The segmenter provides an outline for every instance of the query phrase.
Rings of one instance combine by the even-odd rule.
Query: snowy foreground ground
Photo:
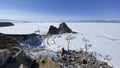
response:
[[[68,43],[66,39],[69,35],[70,36],[73,38],[70,42],[70,48],[71,50],[75,50],[79,51],[82,47],[84,50],[85,43],[85,39],[87,40],[87,44],[93,45],[92,46],[88,51],[93,53],[99,60],[105,61],[109,63],[109,65],[113,66],[115,68],[120,68],[120,53],[119,55],[120,49],[120,24],[118,23],[67,23],[67,25],[74,31],[79,33],[75,34],[67,34],[57,35],[51,36],[43,40],[43,44],[39,46],[47,46],[45,47],[53,51],[55,51],[61,50],[62,46],[63,47],[66,49],[67,49],[67,45]],[[60,23],[15,23],[14,22],[15,26],[7,27],[0,27],[0,33],[13,34],[26,34],[33,33],[37,30],[39,29],[40,30],[40,34],[46,34],[48,30],[50,25],[53,25],[58,27]],[[44,51],[42,54],[46,54]],[[53,54],[52,52],[50,53],[49,51],[49,54]]]

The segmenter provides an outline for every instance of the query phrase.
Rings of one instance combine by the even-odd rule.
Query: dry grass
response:
[[[36,59],[36,60],[39,64],[40,65],[39,68],[61,68],[60,65],[59,65],[54,61],[53,61],[52,57],[48,56],[41,56]]]

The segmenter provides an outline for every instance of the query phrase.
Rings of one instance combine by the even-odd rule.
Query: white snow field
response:
[[[93,45],[88,49],[88,52],[90,52],[94,54],[97,58],[97,59],[108,62],[109,64],[115,68],[120,68],[120,53],[119,55],[120,49],[120,24],[118,23],[67,23],[67,25],[74,31],[79,33],[75,34],[66,34],[50,36],[47,38],[45,38],[41,46],[47,46],[45,47],[53,51],[55,51],[61,50],[61,49],[63,46],[66,50],[68,47],[68,41],[65,39],[69,36],[71,36],[70,44],[69,49],[75,50],[79,51],[81,48],[85,49],[85,42],[86,40],[87,44]],[[47,33],[48,30],[50,25],[53,25],[58,27],[60,23],[15,23],[14,22],[15,26],[7,27],[0,27],[0,33],[13,34],[26,34],[33,33],[37,30],[39,29],[40,30],[40,34],[44,34]]]

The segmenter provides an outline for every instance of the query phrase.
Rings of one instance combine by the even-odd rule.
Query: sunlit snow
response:
[[[70,49],[74,50],[78,50],[78,52],[80,48],[84,48],[85,44],[85,42],[83,40],[84,38],[88,40],[88,44],[92,45],[92,47],[87,51],[92,52],[93,52],[96,57],[101,60],[107,61],[109,64],[115,68],[120,68],[120,53],[119,55],[120,49],[120,24],[118,23],[67,23],[67,25],[74,31],[79,33],[75,34],[66,34],[50,36],[48,38],[44,39],[43,43],[39,46],[45,46],[50,49],[54,51],[58,51],[59,50],[63,47],[66,49],[67,49],[68,41],[67,42],[66,37],[68,37],[68,35],[72,36],[73,38],[74,39],[70,40]],[[40,30],[40,34],[46,34],[48,30],[50,25],[53,25],[58,27],[59,23],[15,23],[14,22],[15,26],[7,27],[0,27],[0,33],[13,34],[26,34],[33,33],[37,30],[39,29]]]

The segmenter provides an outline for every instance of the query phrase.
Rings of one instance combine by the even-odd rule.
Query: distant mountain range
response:
[[[64,21],[49,21],[52,22],[70,22],[83,23],[120,23],[120,20],[106,20],[103,19],[99,20],[78,20]],[[0,22],[7,22],[20,23],[45,23],[42,21],[30,21],[20,20],[16,20],[4,19],[0,19]]]
[[[76,21],[66,21],[69,22],[77,22],[90,23],[120,23],[120,20],[78,20]]]

